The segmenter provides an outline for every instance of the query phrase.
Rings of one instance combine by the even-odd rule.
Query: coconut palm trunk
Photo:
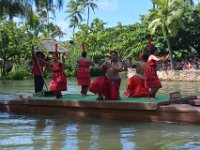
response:
[[[88,5],[88,9],[87,12],[88,10],[87,15],[88,15],[87,18],[87,25],[89,25],[90,13],[90,9]]]
[[[171,47],[170,39],[170,35],[168,34],[167,33],[166,38],[167,44],[169,52],[170,63],[171,65],[171,70],[174,70],[174,66],[173,55]]]
[[[156,9],[156,6],[153,2],[153,9]]]
[[[72,35],[74,39],[75,30],[76,24],[75,20],[73,23],[73,29],[72,34],[74,35]]]

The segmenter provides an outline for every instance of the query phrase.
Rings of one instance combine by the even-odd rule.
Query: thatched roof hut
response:
[[[56,52],[55,51],[55,45],[57,42],[58,46],[58,53],[60,53],[64,54],[68,52],[68,50],[60,43],[55,40],[56,39],[50,38],[46,38],[41,40],[42,44],[39,48],[39,51],[44,51],[45,50],[50,53]]]

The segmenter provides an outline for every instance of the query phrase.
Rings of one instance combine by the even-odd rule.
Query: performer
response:
[[[144,72],[145,88],[151,89],[149,94],[149,98],[152,99],[156,99],[156,96],[155,98],[157,91],[158,93],[159,88],[163,87],[162,86],[159,77],[158,79],[157,70],[157,63],[159,62],[166,61],[168,59],[169,55],[163,56],[164,57],[159,57],[157,56],[158,52],[158,48],[154,46],[152,46],[152,49],[150,51],[151,55],[148,58],[146,67]]]
[[[34,81],[35,93],[37,93],[42,92],[44,84],[43,71],[43,69],[45,65],[45,59],[44,61],[45,55],[43,53],[38,51],[39,52],[34,52],[34,47],[32,44],[32,60],[33,58],[32,65],[33,65],[32,68],[32,73],[34,76]]]
[[[83,44],[82,43],[82,48],[83,50],[82,55],[82,59],[81,57],[78,61],[77,59],[77,66],[78,64],[77,71],[77,82],[79,86],[80,84],[81,88],[81,92],[82,96],[87,96],[88,89],[91,81],[90,80],[90,66],[95,64],[89,59],[85,57],[87,57],[87,51],[86,53],[85,48]]]
[[[120,98],[119,94],[119,90],[121,82],[121,79],[119,75],[119,72],[123,71],[123,65],[121,61],[116,57],[118,57],[118,53],[116,51],[112,51],[110,52],[111,58],[103,63],[100,67],[101,70],[105,71],[105,75],[100,77],[93,81],[89,90],[93,93],[99,95],[98,100],[106,100],[104,99],[113,100],[119,100]]]
[[[51,81],[50,82],[49,89],[53,91],[57,99],[58,98],[62,98],[62,94],[61,91],[66,91],[67,89],[67,77],[65,73],[64,72],[64,65],[60,60],[59,62],[58,57],[57,50],[53,55],[53,60],[50,62],[49,66],[50,70],[51,68],[53,72],[53,77]]]
[[[148,58],[149,55],[145,53],[141,53],[139,57],[141,60],[142,61],[137,61],[131,65],[131,67],[136,68],[136,72],[135,75],[128,79],[127,86],[127,88],[125,92],[124,91],[124,96],[127,97],[148,97],[149,95],[149,91],[146,87],[145,89],[144,80],[144,71],[146,66],[146,62]]]

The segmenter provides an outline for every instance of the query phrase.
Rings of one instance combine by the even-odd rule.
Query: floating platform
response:
[[[161,122],[173,123],[186,124],[200,124],[200,100],[197,99],[197,96],[184,96],[180,98],[176,99],[172,99],[168,96],[158,96],[158,99],[154,100],[151,100],[147,98],[128,98],[122,97],[121,100],[106,100],[100,101],[96,100],[96,95],[82,96],[79,94],[68,94],[59,99],[55,99],[55,97],[22,97],[17,100],[12,100],[8,101],[0,100],[0,111],[3,112],[24,113],[41,114],[55,114],[75,116],[83,117],[87,116],[113,119],[135,121]]]

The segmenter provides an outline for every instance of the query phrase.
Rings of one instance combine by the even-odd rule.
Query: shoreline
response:
[[[157,71],[158,77],[159,77],[161,81],[176,81],[193,82],[200,82],[200,70],[169,70],[167,71]],[[127,74],[128,78],[129,78],[135,74],[135,70],[131,69],[130,68],[127,72]]]

